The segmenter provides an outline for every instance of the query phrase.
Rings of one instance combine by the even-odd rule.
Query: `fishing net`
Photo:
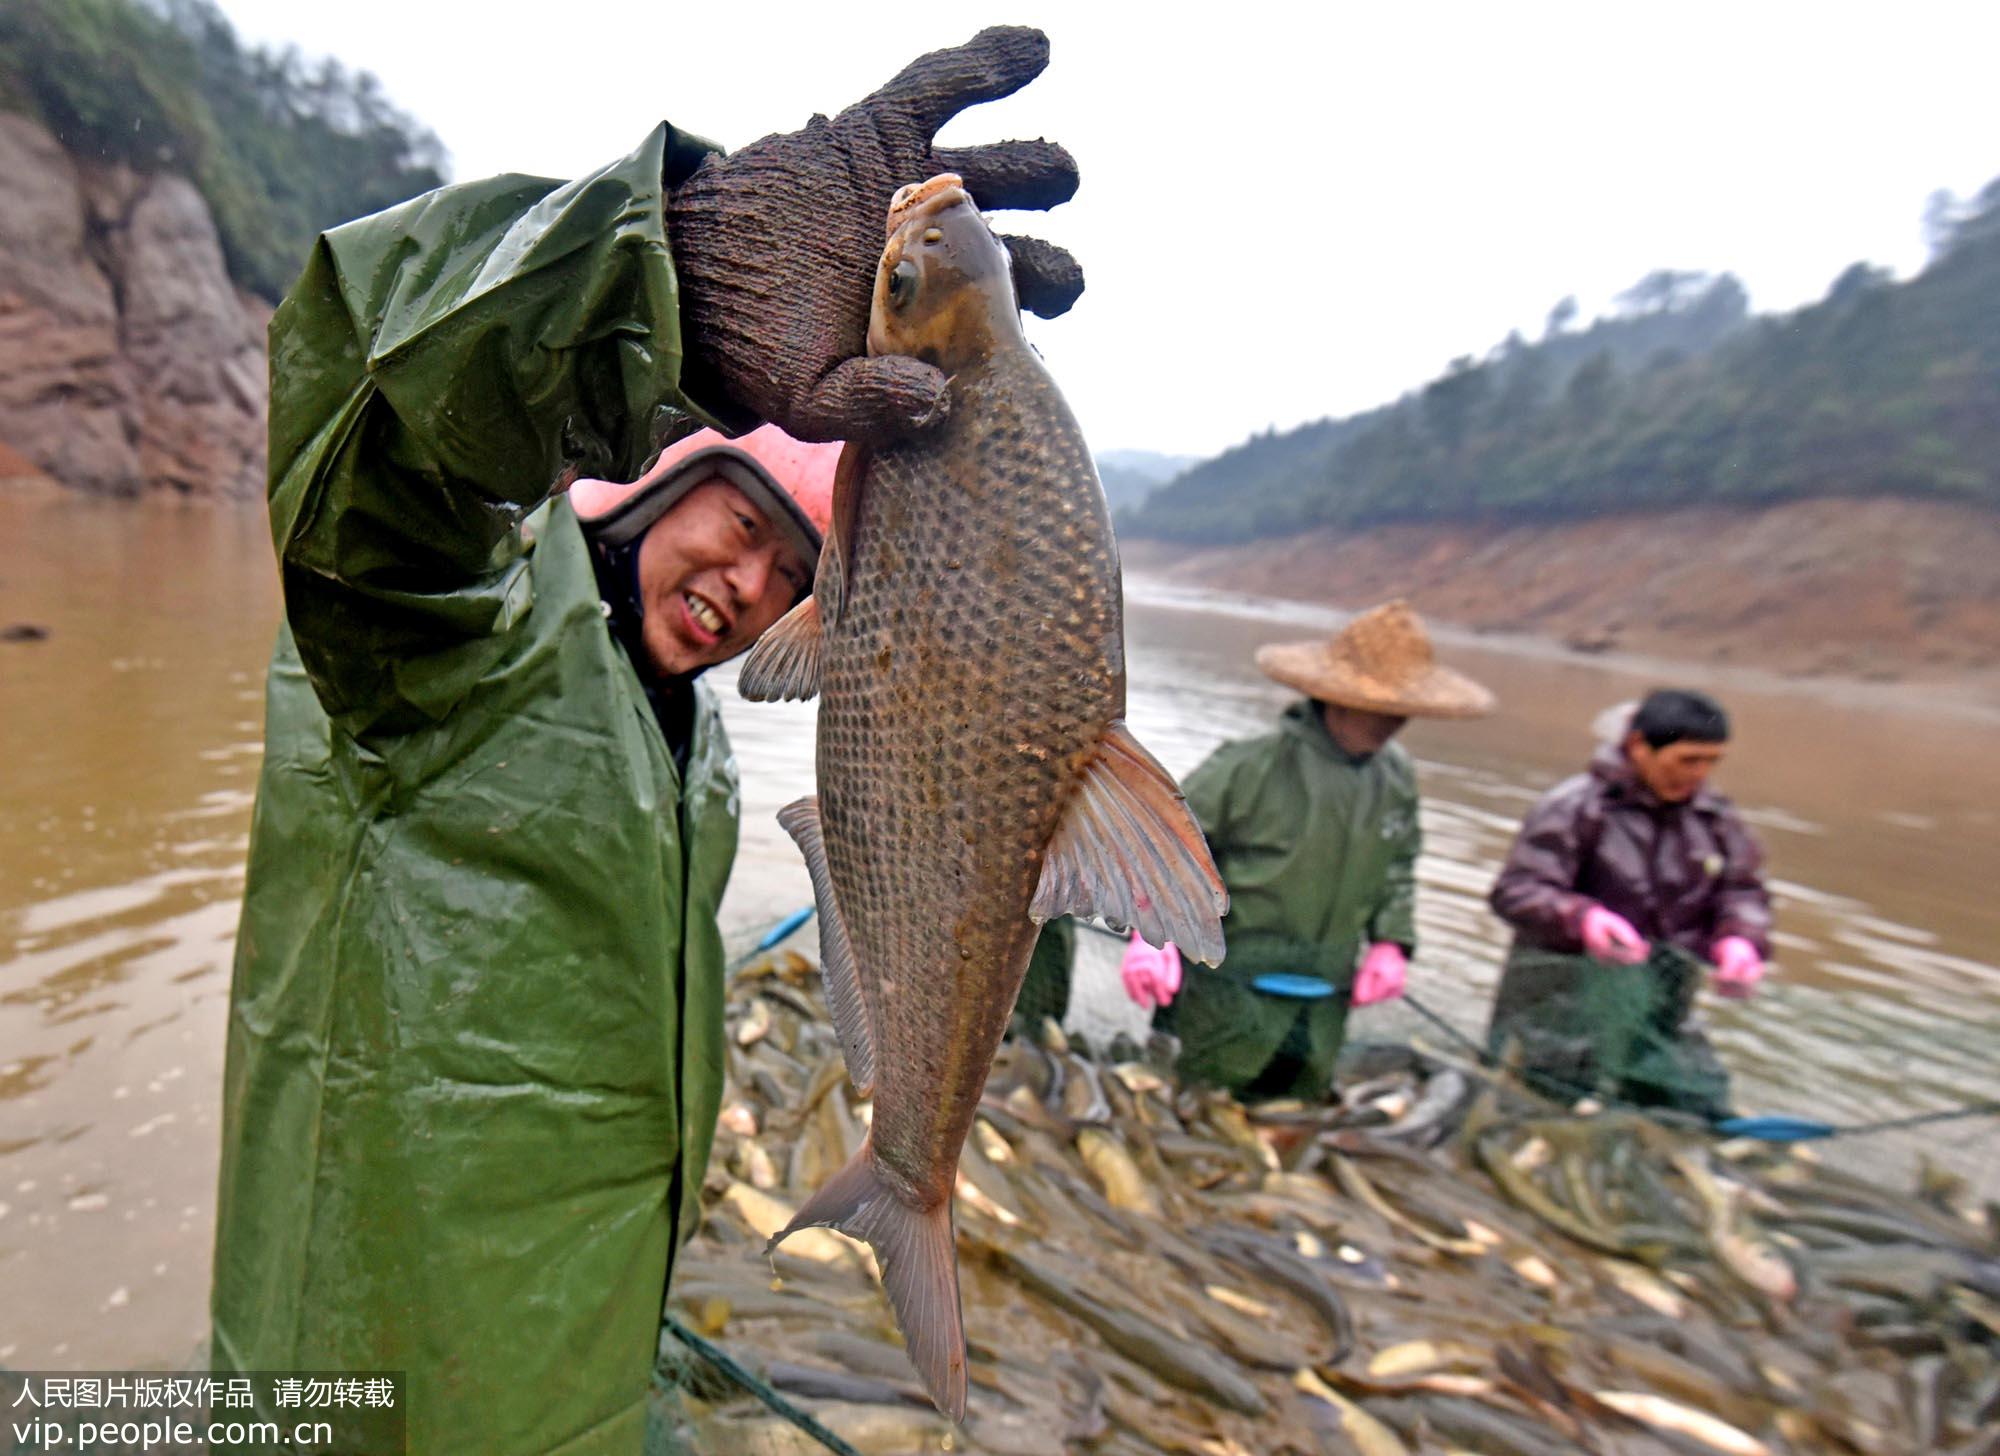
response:
[[[678,1385],[665,1383],[658,1375],[649,1393],[646,1425],[641,1450],[642,1456],[690,1456],[695,1451],[688,1413],[683,1405]]]
[[[1730,1115],[1728,1075],[1691,1014],[1695,994],[1709,966],[1674,946],[1656,943],[1647,961],[1634,965],[1613,965],[1584,956],[1515,948],[1502,974],[1489,1033],[1489,1049],[1538,1090],[1566,1102],[1588,1097],[1709,1121]]]
[[[1076,934],[1075,923],[1068,917],[1060,917],[1044,924],[1016,1001],[1011,1028],[1013,1034],[1037,1035],[1045,1019],[1062,1023],[1069,1013]]]
[[[1256,1105],[1181,1085],[1108,1037],[1002,1050],[956,1168],[955,1217],[973,1386],[967,1420],[954,1428],[923,1396],[867,1260],[830,1236],[766,1251],[766,1241],[863,1142],[874,1114],[846,1080],[809,962],[774,956],[731,984],[731,1024],[761,1001],[763,1035],[733,1046],[701,1228],[678,1260],[667,1313],[861,1451],[1195,1453],[1357,1450],[1841,1452],[1853,1456],[1979,1451],[2000,1419],[2000,1235],[1958,1188],[1926,1188],[1918,1199],[1775,1146],[1681,1131],[1624,1110],[1574,1117],[1466,1065],[1380,1042],[1402,1002],[1373,1009],[1343,1051],[1338,1099]],[[749,1383],[705,1386],[663,1368],[680,1391],[680,1428],[657,1433],[705,1456],[812,1456],[814,1438]],[[1119,940],[1080,933],[1078,1001],[1114,981]],[[1456,1020],[1472,1021],[1471,1002],[1439,997]]]
[[[642,1456],[689,1456],[698,1449],[692,1435],[693,1412],[717,1401],[735,1397],[740,1393],[722,1372],[695,1356],[686,1346],[663,1330],[659,1341],[648,1396]],[[692,1311],[691,1318],[700,1319],[700,1311]]]

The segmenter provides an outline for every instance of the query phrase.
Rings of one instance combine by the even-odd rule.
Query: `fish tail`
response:
[[[867,1243],[877,1254],[883,1284],[906,1340],[906,1352],[938,1409],[955,1421],[963,1421],[967,1396],[966,1355],[950,1196],[929,1208],[914,1207],[900,1199],[879,1172],[870,1141],[865,1140],[853,1157],[809,1198],[787,1226],[771,1238],[767,1251],[793,1232],[808,1227],[829,1227]]]

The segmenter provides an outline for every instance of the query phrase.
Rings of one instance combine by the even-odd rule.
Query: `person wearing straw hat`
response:
[[[1493,711],[1490,691],[1437,661],[1419,615],[1400,599],[1360,614],[1329,639],[1264,646],[1255,655],[1261,671],[1304,696],[1283,711],[1276,732],[1221,745],[1183,784],[1232,899],[1224,925],[1229,953],[1221,967],[1184,970],[1172,945],[1156,948],[1134,935],[1121,970],[1128,994],[1142,1006],[1156,1007],[1154,1025],[1180,1039],[1180,1075],[1251,1098],[1318,1097],[1328,1088],[1350,1008],[1400,996],[1414,945],[1414,865],[1419,851],[1418,794],[1413,764],[1393,738],[1411,717],[1474,718]]]

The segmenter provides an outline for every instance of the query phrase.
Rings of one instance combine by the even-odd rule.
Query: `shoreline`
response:
[[[1279,604],[1322,614],[1330,632],[1355,612],[1400,596],[1410,601],[1442,643],[1558,662],[1587,663],[1636,675],[1681,675],[1864,706],[2000,722],[2000,516],[1927,501],[1799,502],[1750,513],[1703,508],[1611,519],[1480,528],[1461,523],[1388,526],[1206,547],[1148,538],[1120,538],[1129,587],[1160,605],[1298,620],[1301,611],[1274,611]],[[1759,567],[1754,561],[1775,536],[1801,543],[1804,556]]]
[[[1812,697],[1840,706],[1879,711],[1943,714],[1976,722],[2000,724],[2000,671],[1973,670],[1945,679],[1888,679],[1790,672],[1739,662],[1717,662],[1690,655],[1615,649],[1584,652],[1546,634],[1470,627],[1424,615],[1426,631],[1439,646],[1548,662],[1590,666],[1625,675],[1669,680],[1694,674],[1704,682],[1765,693]],[[1157,607],[1323,627],[1329,634],[1377,602],[1342,604],[1331,600],[1252,593],[1188,583],[1128,562],[1127,597]]]
[[[1354,613],[1401,594],[1412,603],[1440,643],[1550,661],[1592,664],[1636,676],[1699,675],[1714,682],[1815,697],[1842,704],[2000,722],[2000,517],[1969,511],[1972,530],[1953,546],[1993,580],[1975,580],[1960,601],[1927,608],[1948,615],[1955,605],[1993,627],[1960,642],[1955,658],[1919,650],[1928,627],[1857,634],[1847,614],[1831,613],[1816,633],[1810,612],[1765,627],[1740,603],[1730,604],[1737,632],[1694,620],[1685,625],[1603,623],[1603,572],[1593,554],[1590,584],[1580,584],[1575,569],[1553,572],[1568,609],[1508,591],[1539,538],[1655,533],[1666,523],[1712,532],[1716,511],[1693,509],[1617,519],[1491,528],[1498,540],[1473,545],[1468,525],[1390,526],[1349,533],[1326,531],[1220,547],[1194,547],[1152,538],[1120,538],[1129,591],[1158,606],[1293,621],[1318,611],[1330,633]],[[126,497],[77,491],[35,472],[0,476],[0,499],[35,507],[162,511],[263,512],[263,502],[152,491]],[[1943,526],[1967,526],[1959,508],[1919,502],[1879,503],[1898,513],[1939,516]],[[1783,527],[1798,510],[1828,503],[1804,502],[1738,515]],[[1913,569],[1916,565],[1889,548],[1872,565]],[[1976,536],[1992,534],[1995,551],[1981,555]],[[1353,582],[1353,590],[1325,591],[1320,582]],[[1371,558],[1367,570],[1351,571],[1356,557]]]

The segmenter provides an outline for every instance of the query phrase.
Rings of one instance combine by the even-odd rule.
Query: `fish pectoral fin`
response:
[[[806,862],[815,897],[820,926],[821,972],[829,1011],[855,1092],[863,1098],[872,1095],[875,1078],[875,1053],[866,1005],[862,999],[851,939],[839,909],[826,856],[817,796],[807,796],[788,805],[777,815],[780,824],[798,845]]]
[[[1186,957],[1219,965],[1224,949],[1220,920],[1229,900],[1201,831],[1174,780],[1132,736],[1122,720],[1111,723],[1045,851],[1039,886],[1029,912],[1042,922],[1061,914],[1097,915],[1114,924],[1133,929],[1156,946],[1171,940]]]
[[[877,1254],[884,1288],[905,1337],[906,1352],[938,1410],[958,1423],[964,1420],[967,1394],[966,1351],[950,1197],[927,1209],[904,1203],[877,1171],[871,1135],[851,1159],[808,1199],[788,1225],[769,1240],[767,1253],[791,1233],[807,1227],[830,1227],[867,1243]]]
[[[750,652],[739,675],[739,694],[750,701],[806,700],[818,694],[821,682],[824,636],[817,597],[809,597],[798,604],[761,637]]]

